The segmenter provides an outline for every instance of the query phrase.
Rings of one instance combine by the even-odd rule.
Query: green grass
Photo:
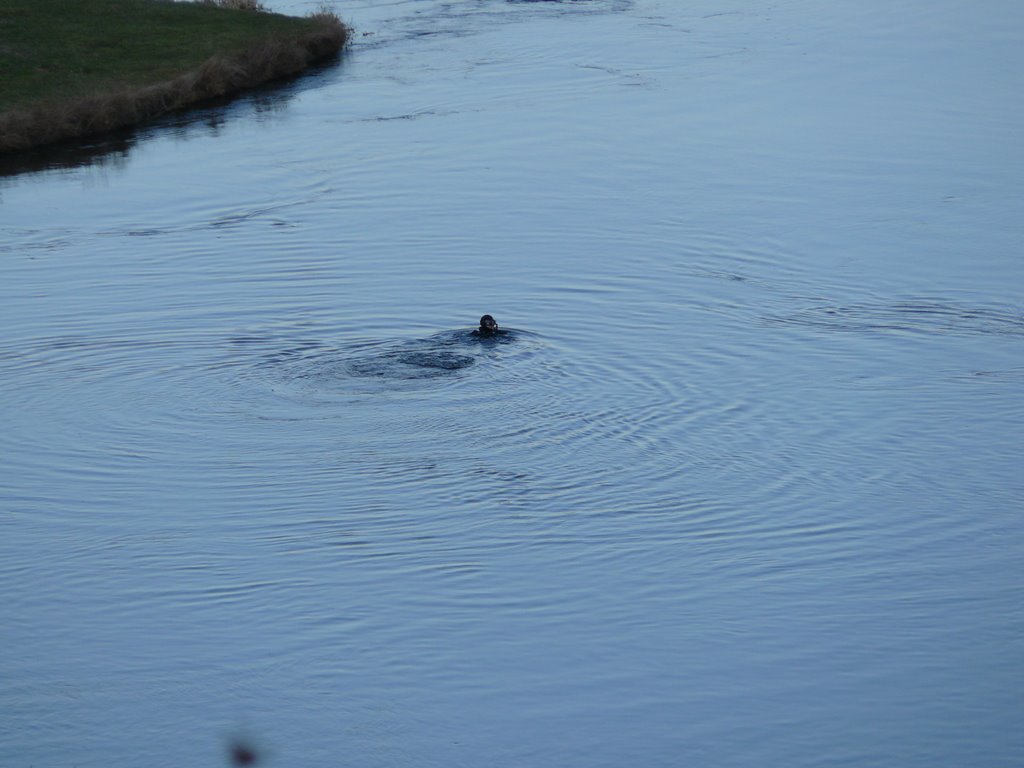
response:
[[[237,54],[268,38],[302,34],[314,28],[315,20],[223,8],[207,4],[170,2],[166,0],[0,0],[0,113],[12,109],[159,83],[196,68],[212,57]]]

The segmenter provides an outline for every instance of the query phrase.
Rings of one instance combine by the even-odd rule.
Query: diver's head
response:
[[[498,331],[498,326],[492,315],[486,314],[480,318],[479,333],[483,335],[487,335],[492,334]]]

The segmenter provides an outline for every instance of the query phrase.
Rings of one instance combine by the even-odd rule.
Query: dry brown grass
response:
[[[201,4],[236,10],[256,11],[263,12],[267,11],[266,7],[257,0],[201,0]]]
[[[0,114],[0,152],[15,151],[71,138],[104,132],[139,123],[196,102],[227,95],[279,78],[299,73],[313,63],[335,54],[345,45],[349,29],[332,13],[321,13],[312,17],[317,23],[313,30],[297,37],[265,40],[234,56],[210,58],[197,69],[160,84],[91,95],[69,101],[42,103]]]

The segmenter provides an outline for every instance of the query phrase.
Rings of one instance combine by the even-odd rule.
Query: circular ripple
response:
[[[284,346],[281,340],[268,339],[264,340],[246,339],[243,343],[250,348],[255,344],[265,349],[238,368],[244,378],[258,381],[277,392],[293,388],[296,394],[307,395],[312,394],[381,393],[431,387],[460,381],[471,375],[515,380],[525,374],[520,364],[543,349],[544,345],[538,335],[519,330],[504,330],[498,336],[483,338],[468,330],[441,332],[425,338],[401,341],[355,341],[337,346],[309,340]]]

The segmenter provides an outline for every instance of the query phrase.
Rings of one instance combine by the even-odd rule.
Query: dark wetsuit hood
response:
[[[478,332],[482,335],[489,335],[498,331],[498,326],[492,315],[486,314],[481,317]]]

